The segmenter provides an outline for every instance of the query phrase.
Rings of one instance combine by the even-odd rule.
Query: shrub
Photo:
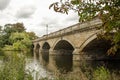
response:
[[[25,57],[23,56],[19,56],[16,54],[12,54],[9,56],[5,57],[3,64],[3,66],[1,66],[0,71],[0,80],[33,80],[32,77],[32,75],[30,74],[26,74],[25,65]]]
[[[103,66],[98,68],[93,72],[93,80],[110,80],[110,74],[109,70],[105,68]]]

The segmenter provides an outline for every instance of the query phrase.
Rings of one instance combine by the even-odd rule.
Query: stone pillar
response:
[[[35,52],[36,48],[36,44],[32,44],[34,45],[33,51],[33,55],[35,59],[36,57],[36,53]]]
[[[78,61],[81,60],[79,51],[80,49],[79,48],[75,48],[75,50],[73,52],[73,59],[74,61]]]
[[[39,53],[42,53],[42,48],[40,46],[39,51]]]
[[[52,47],[49,49],[49,55],[55,55],[55,53]]]
[[[33,50],[33,52],[35,52],[36,46],[36,44],[32,44],[34,45]]]

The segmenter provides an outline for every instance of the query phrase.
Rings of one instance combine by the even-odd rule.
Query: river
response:
[[[59,73],[64,75],[65,74],[75,73],[75,74],[72,75],[76,75],[76,73],[76,72],[79,73],[79,72],[81,73],[82,71],[83,76],[86,76],[87,74],[87,77],[91,78],[92,74],[93,71],[99,67],[103,66],[110,71],[111,74],[113,74],[114,71],[114,75],[112,75],[110,76],[118,78],[114,80],[120,80],[120,76],[119,78],[120,72],[120,60],[96,60],[98,61],[94,60],[88,60],[74,61],[72,60],[72,56],[70,55],[65,56],[61,55],[52,56],[52,54],[50,57],[49,53],[40,53],[40,54],[35,57],[36,56],[30,57],[28,57],[27,60],[27,64],[26,68],[32,71],[34,70],[33,74],[34,78],[34,80],[39,80],[37,79],[48,77],[53,78],[51,77],[55,76],[55,74],[59,72]]]
[[[67,79],[67,80],[69,80],[68,77],[73,78],[70,80],[93,80],[93,75],[95,71],[98,73],[96,74],[104,77],[108,75],[108,70],[109,72],[110,74],[109,75],[111,79],[108,80],[120,80],[120,60],[86,60],[74,61],[72,60],[73,56],[71,55],[49,55],[49,53],[47,52],[42,52],[44,53],[40,53],[33,56],[35,53],[28,53],[27,57],[26,58],[26,70],[29,70],[32,74],[32,75],[34,78],[34,80],[38,80],[42,78],[44,80],[43,78],[48,78],[48,80],[50,79],[54,80],[53,79],[57,76],[61,77],[62,76]],[[18,53],[20,52],[15,53],[14,51],[10,52],[7,52],[7,54],[18,54],[16,53],[20,54],[22,52]],[[99,70],[95,70],[101,67],[104,67],[107,71],[102,68],[102,71],[101,69]],[[3,61],[0,61],[0,65],[2,62]],[[100,79],[98,80],[102,80],[104,79]],[[99,79],[94,79],[97,80]],[[29,54],[33,54],[31,55]],[[88,79],[85,79],[86,78]]]

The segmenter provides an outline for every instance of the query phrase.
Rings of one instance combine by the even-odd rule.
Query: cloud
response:
[[[19,18],[27,18],[31,17],[31,15],[35,13],[36,9],[33,5],[28,5],[30,6],[24,6],[19,9],[16,14],[16,17]]]
[[[76,14],[72,14],[70,15],[64,20],[69,21],[74,21],[79,20],[79,16]]]
[[[10,1],[11,0],[0,0],[0,10],[3,10],[9,5]]]
[[[40,26],[44,26],[49,25],[50,26],[54,26],[59,24],[58,19],[57,19],[54,17],[50,18],[52,17],[45,16],[47,17],[43,17],[41,22],[40,25]]]

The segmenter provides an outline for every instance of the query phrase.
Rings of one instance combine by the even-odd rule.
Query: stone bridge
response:
[[[102,21],[98,18],[96,18],[90,21],[85,22],[76,24],[60,30],[49,34],[43,36],[35,40],[33,40],[34,50],[34,51],[38,51],[40,55],[41,50],[42,51],[49,51],[49,55],[53,55],[57,53],[54,53],[54,51],[58,51],[63,50],[65,52],[66,50],[72,52],[73,58],[73,60],[78,60],[81,58],[77,55],[83,54],[80,52],[93,40],[97,37],[97,34],[101,31],[97,28],[102,25]],[[60,54],[62,54],[61,52]]]

